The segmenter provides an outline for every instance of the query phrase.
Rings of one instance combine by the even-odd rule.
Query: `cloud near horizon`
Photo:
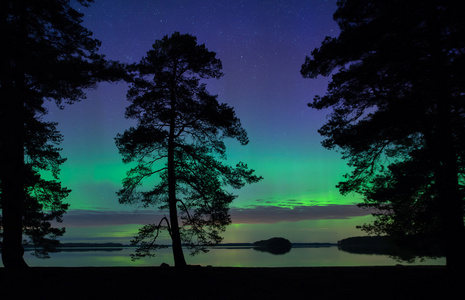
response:
[[[360,208],[355,205],[335,205],[318,206],[297,206],[290,208],[291,207],[268,206],[255,206],[248,208],[233,208],[230,210],[233,223],[249,223],[247,224],[264,223],[293,222],[309,220],[338,219],[347,219],[353,217],[363,216],[372,214],[368,211]]]
[[[267,224],[283,222],[293,222],[309,220],[340,219],[347,219],[353,217],[365,216],[371,213],[354,205],[328,205],[326,206],[296,206],[292,208],[287,207],[269,206],[253,206],[245,208],[231,208],[230,212],[233,224]],[[64,217],[63,226],[82,227],[106,226],[136,224],[143,225],[153,223],[158,223],[163,216],[167,215],[167,212],[152,210],[122,211],[99,211],[78,209],[76,210],[70,210]]]

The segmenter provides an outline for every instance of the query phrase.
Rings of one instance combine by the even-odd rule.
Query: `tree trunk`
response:
[[[172,116],[171,116],[169,137],[168,144],[168,174],[169,204],[170,222],[171,230],[172,248],[175,266],[176,267],[184,267],[187,265],[183,254],[178,218],[177,209],[176,186],[175,161],[174,155],[175,149],[175,108],[174,101],[172,98],[171,104]]]
[[[175,266],[176,267],[182,267],[186,266],[186,262],[183,253],[179,227],[177,211],[176,188],[176,182],[174,168],[174,157],[173,153],[169,153],[174,151],[173,146],[169,146],[168,161],[168,175],[169,197],[169,205],[170,223],[172,244],[172,248]]]
[[[433,6],[428,7],[426,19],[429,30],[428,35],[431,53],[430,62],[431,72],[429,75],[430,81],[426,90],[432,98],[437,110],[437,116],[435,121],[436,129],[433,134],[432,146],[434,150],[432,159],[435,164],[435,177],[438,194],[439,199],[442,205],[443,232],[446,250],[446,263],[449,273],[455,277],[464,271],[465,265],[465,235],[463,199],[461,199],[459,186],[458,171],[458,159],[453,136],[453,110],[451,98],[452,90],[449,86],[448,81],[449,76],[445,70],[450,63],[449,60],[443,52],[444,47],[443,42],[437,7]]]
[[[4,4],[10,7],[18,5],[20,16],[12,26],[16,26],[17,33],[4,37],[7,41],[9,49],[14,49],[14,51],[8,51],[3,59],[7,62],[2,67],[2,73],[0,101],[0,182],[3,236],[2,251],[2,260],[5,268],[23,268],[27,266],[23,258],[24,250],[22,246],[22,227],[23,209],[25,198],[24,155],[25,125],[25,75],[23,71],[23,53],[27,32],[24,25],[26,12],[25,3],[11,1]]]
[[[0,124],[1,130],[1,172],[0,183],[2,207],[3,242],[2,249],[2,259],[4,267],[9,268],[17,268],[28,267],[23,258],[24,250],[22,246],[22,227],[23,209],[25,197],[24,158],[24,106],[21,95],[15,95],[8,93],[2,93],[1,118]]]
[[[462,201],[459,190],[457,158],[454,149],[454,145],[451,134],[452,130],[452,126],[450,122],[451,115],[449,109],[443,101],[438,106],[438,130],[437,147],[438,159],[436,176],[436,181],[438,185],[438,194],[443,207],[442,213],[446,251],[446,264],[449,271],[454,277],[464,270],[465,266],[465,232],[463,208]]]

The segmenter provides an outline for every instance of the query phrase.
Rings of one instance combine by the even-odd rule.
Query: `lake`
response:
[[[339,250],[337,246],[313,247],[292,248],[290,252],[280,255],[276,255],[266,252],[257,251],[249,247],[214,247],[210,252],[192,256],[185,254],[187,263],[193,265],[235,267],[296,267],[331,266],[391,266],[399,264],[410,265],[445,265],[445,258],[435,259],[430,259],[412,264],[401,262],[384,255],[355,254]],[[101,250],[90,248],[74,248],[70,251],[63,251],[50,254],[51,259],[39,259],[31,255],[27,250],[24,257],[30,267],[77,267],[134,266],[159,266],[162,262],[174,265],[170,248],[162,249],[157,252],[157,257],[140,259],[134,262],[130,260],[130,254],[135,252],[133,247]]]

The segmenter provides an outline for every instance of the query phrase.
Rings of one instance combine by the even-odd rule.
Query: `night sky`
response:
[[[335,186],[349,169],[338,153],[324,149],[320,144],[322,137],[316,132],[324,123],[329,112],[312,110],[306,106],[316,94],[322,95],[326,92],[327,78],[302,79],[300,68],[309,52],[319,46],[325,36],[337,36],[339,31],[332,17],[336,7],[336,1],[310,0],[280,1],[276,0],[256,1],[189,1],[98,0],[88,8],[79,8],[85,15],[84,24],[102,43],[100,51],[110,59],[128,63],[138,62],[157,40],[176,31],[193,35],[222,61],[224,75],[221,79],[208,82],[207,89],[234,108],[249,136],[250,142],[246,147],[232,141],[227,143],[228,163],[234,165],[241,160],[265,179],[235,192],[239,197],[233,203],[231,210],[233,224],[226,230],[224,242],[251,242],[276,236],[282,236],[294,242],[333,242],[346,237],[364,234],[354,227],[369,220],[368,213],[353,205],[361,201],[358,195],[340,196]],[[121,183],[129,166],[123,164],[114,142],[114,137],[135,123],[124,118],[125,107],[130,104],[126,99],[127,83],[101,83],[96,89],[87,91],[87,99],[66,107],[61,112],[50,103],[50,111],[46,119],[59,122],[58,128],[64,136],[62,155],[69,159],[62,167],[61,179],[64,186],[73,190],[66,200],[71,206],[63,224],[68,228],[62,242],[115,242],[128,243],[141,225],[158,222],[163,213],[119,204],[115,192],[122,187]]]

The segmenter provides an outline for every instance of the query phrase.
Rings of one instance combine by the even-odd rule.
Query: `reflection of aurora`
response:
[[[210,266],[241,267],[296,267],[329,266],[369,266],[396,265],[398,262],[386,256],[380,255],[373,255],[353,254],[338,250],[337,246],[330,246],[332,247],[293,248],[292,251],[284,255],[271,255],[265,252],[256,251],[251,248],[244,248],[242,247],[216,248],[205,254],[201,254],[194,256],[186,256],[187,263],[193,265]],[[163,262],[173,266],[173,262],[171,249],[163,249],[157,252],[156,257],[150,258],[146,258],[133,262],[129,255],[134,252],[134,248],[124,248],[120,251],[108,252],[104,251],[82,252],[67,252],[51,253],[51,259],[45,260],[36,258],[30,254],[26,254],[25,258],[28,264],[32,267],[38,266],[65,267],[106,266],[158,266]],[[419,265],[445,265],[445,259],[427,260],[423,262],[415,262]]]

